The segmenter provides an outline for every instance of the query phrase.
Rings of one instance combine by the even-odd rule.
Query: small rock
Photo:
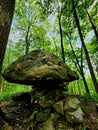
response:
[[[61,101],[56,102],[54,105],[55,110],[62,115],[64,115],[64,109],[63,108],[64,104],[64,100],[59,100]]]
[[[75,111],[71,112],[70,111],[66,111],[65,117],[66,115],[66,120],[70,122],[71,123],[82,123],[83,121],[83,113],[80,107]]]
[[[38,111],[34,111],[29,118],[29,121],[32,121],[34,118],[37,112]]]
[[[45,122],[43,123],[43,127],[39,130],[55,130],[54,124],[51,118],[50,118]]]
[[[36,114],[36,121],[40,122],[45,121],[49,118],[50,114],[51,113],[47,110],[43,111],[42,111]]]
[[[38,101],[40,102],[39,103],[40,107],[45,108],[53,104],[54,102],[52,100],[48,100],[42,99]]]
[[[72,96],[68,96],[66,99],[64,107],[65,112],[66,111],[74,111],[78,109],[80,102],[76,97]]]

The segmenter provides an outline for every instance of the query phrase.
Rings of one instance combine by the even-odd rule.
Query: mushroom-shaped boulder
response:
[[[34,50],[29,53],[28,54],[21,57],[10,65],[9,67],[4,70],[3,74],[2,74],[6,81],[7,80],[9,82],[23,84],[37,86],[43,86],[47,87],[47,86],[51,87],[56,86],[65,86],[63,85],[74,80],[77,80],[79,78],[77,74],[73,71],[62,61],[55,55],[48,52],[42,49],[43,50]]]

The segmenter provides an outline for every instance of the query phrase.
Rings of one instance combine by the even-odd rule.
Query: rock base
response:
[[[63,90],[50,90],[46,89],[42,90],[35,89],[31,94],[31,100],[32,112],[29,117],[23,120],[23,123],[28,124],[28,126],[34,130],[38,129],[39,130],[59,130],[57,129],[63,130],[66,124],[67,123],[71,123],[71,124],[75,123],[79,124],[83,122],[83,113],[79,105],[80,102],[79,101],[75,96],[69,96],[63,93]],[[18,97],[21,102],[20,98],[24,99],[23,98],[22,95],[13,98],[15,102],[15,99],[17,99],[16,102],[18,101]],[[29,94],[25,94],[23,95],[27,95]],[[30,102],[27,103],[30,104]]]
[[[1,129],[0,130],[12,130],[10,129],[17,130],[31,130],[29,129],[38,130],[82,130],[85,128],[93,130],[98,130],[98,115],[95,103],[82,99],[77,100],[79,99],[74,95],[72,95],[64,94],[63,91],[54,90],[51,90],[51,92],[48,90],[34,90],[33,93],[21,94],[15,95],[15,97],[12,97],[10,100],[6,101],[4,106],[2,106],[2,110],[5,114],[7,118],[9,121],[7,122],[0,118],[0,129],[2,127],[4,129]],[[27,101],[29,100],[24,101],[24,99],[30,96],[27,95],[30,94],[31,98],[29,102]],[[24,94],[25,96],[25,98],[23,98]],[[81,105],[80,103],[81,101]],[[84,116],[83,114],[84,112]]]

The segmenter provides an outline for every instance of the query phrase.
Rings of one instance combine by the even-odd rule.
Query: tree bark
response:
[[[28,24],[28,26],[25,38],[26,43],[26,47],[25,54],[28,54],[29,53],[30,41],[29,33],[30,29],[30,24]]]
[[[59,27],[60,35],[61,45],[62,57],[63,62],[65,62],[65,56],[64,51],[63,38],[62,28],[61,23],[61,14],[59,14],[58,17],[59,23]]]
[[[90,59],[89,54],[84,41],[83,35],[81,30],[79,18],[78,18],[75,6],[74,0],[72,0],[72,4],[73,12],[75,20],[79,34],[82,45],[84,50],[87,62],[90,74],[95,88],[96,92],[98,92],[98,84],[94,73],[92,65]]]
[[[88,17],[93,29],[97,40],[98,40],[98,33],[96,27],[93,22],[91,17],[88,12],[86,8],[86,12],[88,16]]]
[[[86,91],[86,92],[90,94],[87,83],[85,78],[83,69],[82,60],[81,61],[81,65],[80,65],[77,57],[74,51],[73,47],[71,43],[71,40],[70,42],[70,46],[74,56],[79,69],[79,72],[82,77]],[[82,55],[81,54],[81,56],[82,56]],[[82,58],[81,57],[81,59],[82,59]]]
[[[15,4],[15,0],[0,0],[0,76],[1,74],[2,66],[5,54],[5,52],[7,44],[9,34],[12,21],[13,15]]]

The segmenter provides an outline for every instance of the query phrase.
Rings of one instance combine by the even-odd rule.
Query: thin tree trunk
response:
[[[97,40],[98,40],[98,33],[96,27],[93,22],[90,15],[89,14],[86,8],[86,12],[88,16],[88,17],[93,29]]]
[[[1,74],[2,66],[5,54],[5,52],[7,44],[9,34],[12,21],[13,15],[15,4],[15,0],[0,0],[0,76]]]
[[[63,38],[63,34],[61,24],[61,13],[58,17],[59,23],[59,27],[60,35],[61,45],[62,57],[63,62],[65,62],[65,56],[64,51]]]
[[[30,25],[29,23],[28,26],[27,31],[25,39],[26,43],[26,47],[25,54],[28,54],[29,52],[30,41],[29,37]]]
[[[74,16],[78,30],[81,42],[84,50],[87,62],[90,74],[94,85],[96,90],[97,93],[98,91],[98,84],[94,73],[92,65],[90,59],[88,51],[86,47],[82,33],[80,25],[79,19],[77,15],[76,8],[75,7],[74,0],[72,0],[72,2],[73,8],[72,6],[73,10]]]
[[[74,51],[73,47],[71,43],[71,40],[70,42],[70,46],[74,56],[79,69],[79,72],[82,77],[84,84],[85,88],[88,94],[89,93],[90,94],[87,83],[85,78],[82,64],[82,60],[81,61],[81,67],[80,65],[76,55]],[[82,59],[82,57],[80,58]],[[81,54],[81,56],[82,56],[82,55]]]

